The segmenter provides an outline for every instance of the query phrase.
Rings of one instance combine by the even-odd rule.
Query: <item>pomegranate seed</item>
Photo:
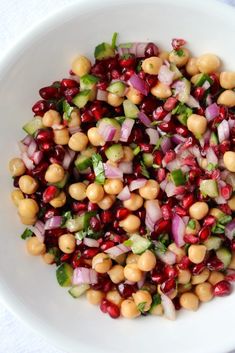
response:
[[[60,259],[61,262],[65,262],[69,260],[71,255],[69,254],[65,254],[61,256]]]
[[[140,109],[144,111],[147,114],[152,114],[152,113],[157,107],[157,102],[156,98],[152,96],[147,96],[149,97],[144,98],[143,102],[141,104]]]
[[[167,278],[173,278],[177,277],[178,273],[177,269],[175,267],[168,265],[167,264],[164,268],[164,273]]]
[[[100,231],[101,227],[101,225],[100,221],[97,217],[93,216],[93,218],[92,216],[89,223],[91,228],[96,232]]]
[[[176,297],[173,299],[173,303],[175,307],[175,311],[176,309],[177,311],[181,309],[181,307],[180,302],[178,297]]]
[[[54,134],[52,129],[40,129],[37,134],[35,138],[36,142],[40,144],[50,142],[52,142],[54,137]]]
[[[154,227],[154,231],[155,235],[159,235],[165,232],[166,232],[170,231],[171,223],[171,221],[169,220],[159,219],[161,220],[157,221]]]
[[[53,99],[57,99],[58,97],[58,88],[51,86],[47,86],[49,87],[44,87],[39,90],[39,93],[42,98],[48,100]]]
[[[199,238],[192,234],[185,234],[184,237],[184,241],[189,244],[195,244],[199,242]]]
[[[146,47],[144,55],[145,57],[146,58],[154,56],[158,56],[159,52],[159,48],[154,44],[155,43],[149,42]]]
[[[225,280],[230,281],[228,282],[232,281],[231,282],[234,281],[235,281],[235,273],[229,273],[231,274],[227,274],[225,278]]]
[[[195,145],[195,138],[193,137],[189,137],[185,142],[182,147],[182,150],[188,149],[190,147],[194,145]]]
[[[94,116],[97,121],[102,118],[105,112],[105,109],[103,109],[102,105],[99,101],[95,101],[95,103],[94,101],[91,107],[91,112],[93,116]]]
[[[172,40],[171,44],[174,50],[178,50],[179,49],[186,44],[186,41],[183,39],[179,38],[176,38],[172,39]]]
[[[146,75],[145,79],[149,87],[151,88],[155,86],[157,84],[158,80],[156,75],[152,75],[146,74]]]
[[[172,122],[174,121],[170,121],[168,122],[163,122],[158,125],[159,129],[164,132],[169,132],[173,133],[175,132],[175,128],[176,128],[174,123]]]
[[[146,227],[145,226],[141,226],[139,229],[139,234],[141,235],[145,235],[146,233]]]
[[[111,303],[106,299],[104,299],[101,301],[100,308],[103,313],[107,313],[108,309],[108,307],[109,307]]]
[[[207,266],[209,270],[214,271],[219,271],[224,269],[224,265],[222,261],[221,261],[216,257],[213,258],[208,260],[207,262]]]
[[[57,229],[53,229],[46,231],[47,233],[47,235],[55,237],[58,237],[64,234],[65,232],[65,230],[61,228],[55,228]]]
[[[123,68],[133,68],[133,67],[135,64],[135,56],[132,54],[126,54],[128,55],[124,55],[120,58],[119,63],[119,65]]]
[[[52,163],[61,163],[63,160],[65,155],[65,151],[64,147],[60,145],[56,145],[51,154],[50,161]],[[53,162],[52,160],[53,158]]]
[[[216,218],[213,216],[207,216],[204,220],[203,225],[206,226],[213,226],[216,222]]]
[[[97,211],[98,209],[98,205],[89,201],[87,206],[87,210],[90,211]]]
[[[46,111],[48,110],[48,106],[47,102],[43,100],[40,100],[38,101],[33,105],[32,110],[33,111],[35,115],[43,116]]]
[[[226,152],[230,150],[230,141],[226,140],[222,142],[221,142],[219,146],[219,151],[223,154]]]
[[[165,279],[164,274],[157,270],[156,272],[155,269],[152,273],[151,278],[152,281],[157,284],[161,284],[163,283]]]
[[[103,211],[100,216],[101,220],[101,222],[105,224],[113,222],[113,213],[111,211],[105,210],[107,211]]]
[[[234,239],[231,243],[231,248],[234,252],[235,250],[235,243]]]
[[[128,209],[124,208],[119,208],[116,212],[115,218],[119,221],[124,220],[130,213],[130,211]]]
[[[112,303],[109,303],[111,304],[107,306],[107,312],[111,318],[115,319],[119,317],[120,315],[120,310],[118,306]]]
[[[193,95],[196,99],[200,101],[204,96],[205,92],[205,89],[202,87],[198,87],[193,91]]]
[[[95,179],[95,174],[92,172],[90,172],[90,173],[86,175],[86,179],[91,182],[93,182]]]
[[[205,268],[205,263],[203,262],[201,263],[200,263],[196,265],[194,265],[194,268],[193,266],[192,271],[193,275],[197,275],[201,273]]]
[[[164,109],[169,112],[173,110],[177,104],[178,102],[178,100],[174,97],[169,97],[166,101],[163,106]]]
[[[146,210],[144,209],[139,209],[136,214],[141,220],[141,221],[145,221],[146,215]]]
[[[175,206],[174,208],[175,214],[176,212],[179,216],[183,217],[187,215],[187,211],[183,209],[183,208],[179,206]]]
[[[107,82],[98,82],[97,84],[97,88],[101,90],[106,90],[109,85]]]
[[[56,197],[56,196],[59,192],[59,190],[56,186],[50,185],[52,186],[48,186],[45,191],[44,191],[42,196],[44,204],[45,203],[49,203],[52,199]]]
[[[231,285],[228,281],[224,280],[223,280],[219,282],[214,286],[214,288],[213,292],[214,296],[225,296],[230,294],[232,290],[232,286]]]
[[[141,152],[145,152],[147,153],[152,152],[153,148],[153,146],[149,144],[145,143],[140,143],[139,145]]]
[[[191,263],[188,257],[187,256],[183,256],[183,257],[178,265],[179,268],[182,269],[188,269]]]
[[[112,79],[119,79],[121,75],[119,71],[115,69],[111,71],[111,75]]]
[[[83,257],[86,259],[90,259],[97,255],[99,252],[99,248],[91,248],[84,250],[83,255]]]
[[[164,221],[165,220],[167,220],[171,219],[172,215],[172,211],[170,207],[170,206],[165,204],[165,205],[162,206],[161,209]]]
[[[230,208],[227,204],[223,204],[219,206],[219,209],[226,214],[231,215],[232,213],[231,209]]]
[[[210,91],[212,95],[216,94],[220,88],[220,83],[219,79],[216,74],[212,73],[211,75],[210,73],[210,77],[213,81],[213,82],[210,88]]]
[[[153,158],[155,164],[156,164],[160,166],[162,163],[163,157],[163,153],[160,151],[155,151]]]
[[[87,205],[86,203],[78,202],[73,202],[72,204],[72,208],[73,212],[79,213],[77,212],[87,211]]]
[[[101,250],[104,251],[109,249],[110,248],[115,246],[115,243],[113,241],[109,240],[105,242],[101,245]]]
[[[76,81],[72,79],[62,79],[61,83],[61,87],[66,88],[70,88],[77,87],[78,85],[77,81]]]
[[[194,195],[192,194],[188,194],[184,196],[182,200],[182,204],[183,208],[187,209],[193,204],[195,200],[194,199]]]
[[[167,111],[164,110],[162,106],[159,107],[155,110],[154,110],[152,115],[154,120],[160,121],[164,119],[164,118],[167,114]]]
[[[159,168],[157,171],[157,176],[158,182],[162,182],[165,178],[166,176],[166,172],[164,168]]]
[[[232,191],[232,186],[227,184],[227,185],[222,187],[221,189],[221,193],[222,197],[223,197],[227,200],[230,198],[233,190]]]
[[[176,283],[174,278],[171,278],[161,284],[161,291],[166,294],[167,292],[168,294],[171,290],[175,289]]]
[[[142,80],[146,80],[146,78],[147,74],[142,70],[141,71],[140,70],[138,74],[139,78],[141,78]],[[146,88],[147,90],[147,87]]]
[[[44,219],[46,222],[46,220],[51,218],[55,216],[59,216],[60,214],[59,210],[51,207],[52,208],[47,209],[44,215]]]
[[[132,294],[136,292],[137,290],[136,286],[134,285],[130,285],[122,283],[118,284],[117,287],[118,291],[122,297],[126,299],[132,296]]]
[[[211,229],[207,226],[206,226],[202,228],[201,229],[198,234],[199,237],[201,241],[206,241],[209,237],[211,233]]]
[[[94,118],[90,111],[88,111],[86,110],[81,116],[81,122],[84,123],[90,123],[94,121]]]
[[[200,174],[201,176],[201,171],[198,167],[197,169],[191,170],[189,172],[189,179],[192,183]]]
[[[134,127],[132,130],[131,134],[128,139],[128,143],[134,143],[132,142],[139,143],[143,142],[143,140],[144,138],[142,130],[140,128]]]
[[[174,160],[176,156],[176,155],[175,151],[171,150],[170,150],[166,152],[165,155],[164,159],[165,163],[168,163]]]
[[[79,93],[79,89],[76,87],[72,87],[74,88],[69,88],[64,91],[64,95],[67,101],[70,103],[72,102],[73,97]]]
[[[189,133],[188,129],[184,126],[177,126],[176,129],[176,133],[183,136],[184,137],[188,137]]]

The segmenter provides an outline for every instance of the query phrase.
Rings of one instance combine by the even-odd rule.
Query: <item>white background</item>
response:
[[[74,0],[0,0],[0,53],[4,53],[5,50],[14,44],[18,37],[36,23],[41,21],[44,17],[65,6],[78,1]],[[0,353],[70,353],[68,352],[63,352],[53,347],[36,333],[31,331],[30,329],[20,322],[0,303]],[[235,0],[222,0],[234,5],[235,5]]]

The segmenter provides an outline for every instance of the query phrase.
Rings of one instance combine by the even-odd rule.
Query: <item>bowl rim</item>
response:
[[[201,6],[207,9],[208,13],[217,14],[234,19],[235,9],[228,3],[226,3],[222,0],[198,0],[195,2],[192,0],[177,0],[177,3],[173,0],[102,0],[102,4],[97,0],[88,1],[86,0],[77,0],[76,2],[65,5],[46,16],[31,26],[20,35],[7,48],[0,60],[0,83],[7,74],[7,71],[13,66],[19,56],[23,54],[23,51],[29,48],[33,40],[39,39],[51,29],[49,28],[55,28],[61,25],[66,19],[68,20],[77,16],[81,16],[84,12],[95,11],[95,7],[103,8],[134,3],[137,4],[164,4],[188,7],[193,10]],[[0,270],[0,300],[10,312],[34,332],[43,336],[46,340],[59,349],[66,349],[66,337],[61,335],[48,324],[30,311],[25,304],[20,301],[15,293],[5,283]],[[78,348],[84,353],[88,353],[92,352],[88,345],[80,342]],[[231,342],[224,342],[225,346],[224,350],[228,351],[234,348]],[[101,350],[96,348],[96,353],[103,353]]]

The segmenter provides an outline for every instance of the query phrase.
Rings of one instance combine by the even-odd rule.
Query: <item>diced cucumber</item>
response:
[[[87,74],[81,77],[80,78],[80,90],[82,91],[86,90],[90,90],[96,86],[96,83],[100,80],[97,77],[89,74]]]
[[[153,163],[153,155],[150,153],[143,153],[142,157],[143,159],[143,161],[146,167],[152,167]]]
[[[70,288],[68,292],[69,292],[69,293],[73,298],[77,298],[84,294],[90,287],[89,284],[84,283],[84,284],[79,285],[75,285]]]
[[[182,80],[184,83],[184,88],[178,95],[178,100],[183,103],[186,103],[190,95],[191,85],[190,81],[185,78],[182,79]]]
[[[116,95],[120,97],[123,97],[124,95],[125,89],[126,91],[126,86],[123,82],[119,81],[117,81],[112,83],[108,86],[107,91]]]
[[[115,127],[116,131],[116,132],[113,138],[113,141],[119,141],[121,131],[121,127],[117,120],[113,118],[103,118],[99,120],[97,124],[97,127],[100,127],[102,131],[102,126],[107,127],[107,125],[111,125],[111,126]]]
[[[231,262],[231,260],[232,256],[230,251],[226,248],[221,248],[216,251],[216,255],[221,262],[223,262],[224,266],[224,268],[227,268]]]
[[[186,181],[185,177],[181,169],[176,169],[171,172],[171,176],[173,183],[174,181],[175,186],[177,186],[184,185]]]
[[[183,76],[181,72],[177,67],[175,64],[171,63],[170,66],[170,71],[174,72],[174,80],[175,80],[179,79]]]
[[[23,130],[28,134],[32,136],[33,135],[37,132],[36,131],[44,127],[42,122],[42,118],[40,117],[36,117],[34,118],[23,126]]]
[[[115,55],[115,51],[110,44],[104,42],[96,46],[94,53],[94,55],[97,60],[101,60],[116,56]]]
[[[212,132],[210,138],[209,142],[210,146],[218,145],[218,138],[215,132]]]
[[[212,236],[208,238],[204,243],[204,244],[207,248],[208,251],[213,250],[218,250],[220,247],[222,243],[222,239],[218,237],[214,236]]]
[[[72,99],[72,103],[76,105],[78,108],[82,108],[86,105],[89,100],[90,96],[90,90],[85,90],[80,92]]]
[[[217,181],[213,179],[209,179],[207,180],[203,180],[200,184],[200,191],[201,191],[203,195],[210,196],[208,197],[214,198],[218,196],[219,196],[218,187]]]
[[[124,100],[123,105],[124,113],[127,118],[137,118],[139,113],[139,111],[138,107],[129,100],[127,99],[128,100]]]
[[[212,79],[209,76],[209,75],[202,73],[200,74],[199,74],[196,81],[194,85],[197,87],[201,87],[205,82],[206,81],[207,81],[211,84],[213,83]]]
[[[140,254],[142,253],[150,247],[151,243],[151,241],[137,234],[133,234],[129,239],[130,240],[132,245],[131,246],[132,252],[135,254]]]
[[[188,117],[184,114],[181,114],[177,116],[177,118],[181,124],[187,126],[187,121]]]
[[[106,157],[110,160],[114,162],[116,162],[122,159],[124,154],[123,152],[123,148],[121,144],[114,144],[108,148],[107,149],[105,152]]]
[[[55,185],[57,187],[63,189],[66,184],[68,180],[69,176],[69,174],[70,173],[66,172],[63,179],[59,182],[52,184]]]
[[[85,170],[92,165],[91,157],[87,157],[87,156],[80,154],[75,161],[75,165],[76,167],[79,171],[83,171]]]
[[[65,226],[68,230],[68,231],[72,232],[76,232],[82,230],[84,227],[84,215],[80,215],[82,216],[76,216],[73,218],[68,219],[65,225]]]
[[[66,263],[63,263],[57,268],[56,273],[57,280],[60,286],[64,287],[71,286],[72,284],[73,267]]]

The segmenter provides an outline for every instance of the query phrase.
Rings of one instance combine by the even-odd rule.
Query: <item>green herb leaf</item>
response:
[[[158,240],[155,244],[155,251],[159,252],[164,253],[167,251],[167,247],[166,246],[163,242],[159,241]]]
[[[175,185],[176,186],[184,185],[186,180],[185,181],[185,177],[181,169],[176,169],[171,172],[171,178]]]
[[[138,310],[142,313],[144,313],[145,309],[144,311],[145,307],[146,303],[147,304],[146,302],[142,302],[137,305]]]
[[[188,107],[183,103],[182,102],[180,103],[172,110],[172,114],[175,115],[180,115],[181,117],[181,119],[186,120],[186,123],[188,118],[193,113],[192,109]]]
[[[86,236],[87,235],[87,231],[81,230],[75,233],[75,239],[82,241]]]
[[[180,57],[183,57],[185,55],[183,49],[177,49],[179,50],[174,50],[175,54]]]
[[[143,60],[140,60],[137,65],[136,67],[136,71],[139,72],[142,70],[142,66]]]
[[[161,304],[161,298],[160,294],[156,293],[158,294],[154,294],[152,298],[152,302],[151,309],[156,306],[160,304]]]
[[[54,248],[50,248],[48,251],[48,253],[53,255],[54,257],[54,261],[58,267],[59,264],[60,266],[61,261],[60,260],[61,253],[59,249],[56,247],[52,247]]]
[[[64,113],[63,118],[68,121],[72,120],[71,119],[71,113],[73,112],[74,108],[75,107],[70,106],[70,105],[65,99],[63,102],[63,111]]]
[[[96,240],[100,238],[102,236],[102,232],[100,231],[101,232],[96,232],[90,227],[88,227],[87,232],[87,237],[92,239],[96,239]]]
[[[114,120],[118,120],[116,121],[121,125],[122,125],[126,118],[125,116],[119,116],[114,118],[116,119]]]
[[[133,241],[130,239],[128,239],[124,241],[123,244],[124,245],[128,247],[131,247],[133,245]]]
[[[143,161],[140,161],[141,169],[141,174],[147,178],[150,178],[150,175]]]
[[[25,240],[26,239],[30,237],[32,237],[33,233],[33,231],[28,228],[24,229],[26,230],[21,234],[21,239]]]
[[[139,146],[137,146],[133,151],[133,153],[135,156],[139,154],[141,150]]]
[[[213,170],[217,169],[217,164],[209,163],[206,169],[209,171],[213,171]]]
[[[66,222],[70,219],[72,218],[72,214],[71,211],[69,211],[65,212],[62,216],[63,216],[61,226],[59,227],[64,228],[65,228]]]
[[[193,230],[196,228],[196,224],[195,220],[191,219],[188,223],[187,226]]]
[[[116,49],[117,46],[116,45],[118,33],[116,32],[114,32],[112,38],[111,47],[114,49]]]
[[[226,215],[221,217],[220,217],[218,221],[219,221],[219,224],[225,225],[229,223],[231,220],[232,222],[232,217],[228,215]]]
[[[95,175],[96,176],[95,181],[100,184],[104,184],[105,180],[105,175],[102,158],[100,154],[93,154],[92,157],[92,162]]]
[[[125,59],[125,60],[133,57],[133,54],[127,53],[125,55],[124,53],[121,57],[121,59]]]
[[[84,216],[83,230],[87,231],[89,227],[90,223],[90,221],[91,217],[96,216],[97,212],[93,211],[89,211],[85,213]]]

